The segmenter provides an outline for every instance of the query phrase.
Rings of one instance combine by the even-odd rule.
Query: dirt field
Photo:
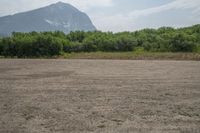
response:
[[[93,133],[200,133],[200,62],[194,61],[148,61],[114,60],[26,60],[0,59],[0,133]]]

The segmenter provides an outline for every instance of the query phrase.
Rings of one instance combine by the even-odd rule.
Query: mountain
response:
[[[92,23],[89,17],[84,13],[80,11],[71,5],[66,3],[60,2],[45,7],[30,11],[2,17],[0,17],[0,35],[9,35],[13,32],[25,32],[38,31],[36,32],[45,31],[58,31],[56,30],[62,31],[66,33],[68,33],[71,31],[81,30],[82,31],[92,31],[96,30],[95,26]]]

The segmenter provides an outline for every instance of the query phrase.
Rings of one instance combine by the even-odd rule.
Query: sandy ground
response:
[[[160,61],[106,60],[26,60],[0,59],[0,133],[93,133],[200,133],[200,62],[194,61]]]

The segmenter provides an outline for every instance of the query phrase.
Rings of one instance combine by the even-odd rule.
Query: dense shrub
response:
[[[133,51],[135,46],[137,45],[136,39],[135,41],[133,38],[123,35],[124,36],[120,36],[116,38],[116,42],[117,50],[120,51]]]
[[[0,55],[2,55],[3,49],[3,45],[1,37],[0,39]]]
[[[73,32],[69,32],[71,33],[67,35],[67,39],[73,42],[83,42],[84,38],[85,40],[86,34],[86,33],[82,31],[77,31]]]
[[[189,36],[182,33],[179,33],[172,37],[169,45],[171,46],[169,47],[172,52],[192,52],[194,50],[195,46],[194,42],[192,41],[192,37]]]
[[[99,41],[95,36],[91,36],[89,37],[85,39],[84,38],[83,45],[83,51],[90,52],[99,50],[98,49],[97,45],[98,46],[99,45]]]
[[[63,48],[64,52],[70,53],[73,52],[82,52],[83,50],[83,48],[81,47],[83,47],[81,43],[79,42],[71,42],[67,44],[65,44]]]
[[[7,56],[28,57],[51,56],[58,55],[63,52],[87,52],[104,51],[108,52],[123,51],[134,51],[134,49],[139,47],[146,51],[161,52],[200,52],[200,25],[195,25],[190,27],[176,29],[169,27],[162,27],[156,30],[154,29],[146,29],[138,31],[132,32],[125,32],[117,33],[96,31],[92,32],[86,32],[80,31],[72,32],[66,35],[62,32],[58,31],[52,32],[43,32],[39,33],[37,32],[23,33],[19,33],[15,32],[9,37],[0,38],[0,55]]]

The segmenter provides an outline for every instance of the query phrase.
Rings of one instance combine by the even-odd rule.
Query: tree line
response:
[[[157,52],[200,52],[200,24],[189,27],[176,29],[169,27],[162,27],[158,29],[144,29],[139,31],[131,32],[123,32],[117,33],[96,31],[92,32],[86,32],[80,31],[72,32],[68,34],[58,31],[52,32],[39,32],[21,33],[15,32],[9,37],[4,37],[0,38],[0,56],[21,57],[31,57],[52,56],[59,55],[63,53],[78,52],[94,52],[99,51],[108,52],[133,51],[138,48],[144,49],[144,51]]]

